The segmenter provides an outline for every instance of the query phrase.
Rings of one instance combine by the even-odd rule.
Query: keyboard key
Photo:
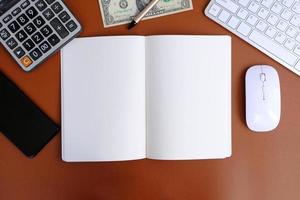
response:
[[[38,15],[38,11],[33,7],[30,7],[27,11],[26,9],[26,13],[29,18],[32,19],[36,16]]]
[[[49,43],[53,46],[54,46],[60,42],[60,40],[57,35],[54,34],[48,38]]]
[[[21,11],[21,9],[20,8],[16,8],[16,9],[12,11],[12,15],[14,16],[18,15]]]
[[[209,13],[214,16],[216,17],[219,13],[221,11],[221,7],[219,7],[219,6],[215,4],[213,5],[212,6],[209,10]]]
[[[45,26],[41,29],[41,34],[42,32],[43,36],[47,37],[53,32],[51,28],[49,28],[51,27],[47,25]]]
[[[56,0],[46,0],[46,2],[50,5]]]
[[[36,33],[32,36],[32,40],[37,44],[38,44],[43,41],[44,38],[43,37],[41,34],[41,33],[38,32]]]
[[[288,24],[288,23],[282,20],[277,24],[277,28],[282,31],[285,32],[286,28],[287,30]]]
[[[248,11],[247,11],[242,8],[241,8],[237,14],[237,16],[241,18],[242,19],[246,19],[246,18],[248,15]]]
[[[230,13],[224,10],[220,13],[220,14],[218,18],[223,22],[226,23],[228,20],[230,16]]]
[[[9,41],[8,39],[6,43],[8,47],[12,50],[16,47],[17,47],[18,43],[17,42],[14,38],[10,38]]]
[[[268,10],[263,7],[259,10],[258,15],[258,16],[262,18],[262,19],[266,19],[269,13],[269,10]]]
[[[283,7],[280,3],[276,2],[271,9],[274,13],[279,14],[282,12],[283,8]]]
[[[284,0],[282,1],[283,5],[285,5],[287,7],[291,7],[294,2],[294,0]]]
[[[278,21],[279,19],[276,15],[272,14],[271,14],[267,20],[271,25],[275,25]]]
[[[21,8],[23,9],[27,8],[30,4],[31,3],[27,0],[25,1],[21,4]]]
[[[281,17],[286,20],[290,20],[293,14],[290,10],[286,9],[282,12]]]
[[[54,29],[59,35],[62,39],[66,37],[66,36],[70,34],[69,33],[68,31],[59,20],[58,18],[54,18],[50,23],[51,25]]]
[[[48,20],[51,20],[54,16],[55,15],[52,10],[48,8],[49,9],[47,9],[43,12],[43,16]]]
[[[37,28],[38,28],[42,27],[45,23],[44,19],[40,16],[39,16],[33,20],[33,22]]]
[[[47,8],[47,4],[42,0],[40,0],[36,3],[35,4],[35,5],[39,11],[42,11]]]
[[[261,21],[257,24],[256,28],[261,31],[264,32],[266,30],[267,26],[267,24],[265,22]]]
[[[251,0],[239,0],[238,3],[245,7],[247,7],[250,1]]]
[[[29,53],[31,54],[29,54],[34,61],[38,60],[42,55],[42,52],[37,48],[36,48],[31,52]]]
[[[8,15],[7,16],[3,18],[3,22],[6,23],[8,23],[12,18],[12,16],[10,14]]]
[[[1,40],[5,40],[4,41],[10,37],[10,34],[5,28],[0,31],[0,37],[3,39]]]
[[[15,36],[16,36],[17,39],[21,42],[22,42],[27,38],[27,34],[22,30],[18,32],[17,32]]]
[[[286,33],[287,35],[294,38],[298,32],[296,27],[291,26],[287,29]]]
[[[75,22],[72,20],[70,21],[66,24],[67,29],[71,32],[74,32],[72,31],[76,30],[77,26]]]
[[[239,25],[240,21],[237,17],[233,16],[232,16],[228,23],[229,26],[234,29]]]
[[[258,19],[258,18],[252,15],[250,15],[247,20],[247,24],[248,23],[253,26],[257,23]]]
[[[272,4],[273,6],[274,0],[262,0],[262,5],[263,5],[268,8],[271,8]]]
[[[299,71],[300,71],[300,61],[295,65],[295,69]]]
[[[293,7],[292,6],[292,11],[296,12],[294,13],[300,14],[300,4],[299,3],[295,3]]]
[[[287,39],[284,45],[284,46],[290,50],[291,50],[295,47],[296,43],[295,40],[291,39]]]
[[[48,52],[51,48],[50,44],[46,41],[45,41],[42,43],[41,44],[39,47],[42,51],[44,53]]]
[[[245,36],[248,36],[249,32],[250,34],[251,28],[251,27],[245,23],[243,21],[238,28],[237,31]]]
[[[254,31],[250,34],[249,39],[252,41],[263,48],[266,49],[275,56],[279,58],[285,62],[290,65],[294,65],[298,58],[292,54],[287,50],[279,45],[278,45],[268,38],[257,31]]]
[[[300,56],[300,46],[298,45],[294,50],[295,53]],[[299,62],[298,63],[299,65]]]
[[[25,51],[20,47],[19,47],[15,49],[14,52],[15,56],[18,58],[20,58],[25,55]]]
[[[64,23],[66,23],[70,18],[70,17],[66,11],[64,11],[59,14],[59,19]]]
[[[229,11],[233,13],[236,13],[239,7],[236,3],[231,0],[216,0],[216,2],[225,8]]]
[[[28,56],[24,56],[21,60],[22,65],[27,68],[28,67],[34,62],[29,58],[31,57]]]
[[[280,33],[278,33],[275,38],[275,39],[278,43],[283,44],[284,40],[285,42],[286,36],[284,34]]]
[[[22,26],[26,24],[29,20],[27,16],[25,14],[21,14],[17,19],[18,23]]]
[[[32,23],[28,23],[30,24],[26,25],[24,29],[27,33],[29,35],[33,34],[36,30],[36,28]]]
[[[296,16],[293,16],[290,22],[292,24],[297,27],[300,25],[300,16],[298,15],[294,15]]]
[[[258,11],[259,7],[259,5],[257,3],[253,2],[251,2],[248,8],[251,12],[256,13]]]
[[[20,29],[20,28],[19,24],[15,21],[14,21],[8,25],[8,27],[12,33],[14,33]]]
[[[267,33],[265,34],[271,38],[273,38],[277,32],[276,29],[275,29],[271,27],[269,27],[265,33]]]
[[[34,47],[35,46],[33,41],[30,39],[26,40],[23,44],[24,48],[28,51],[32,50]]]
[[[61,3],[57,2],[55,3],[51,6],[51,7],[53,11],[57,14],[63,10],[63,7],[59,4]]]

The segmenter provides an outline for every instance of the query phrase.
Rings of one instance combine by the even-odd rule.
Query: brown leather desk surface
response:
[[[128,32],[126,26],[104,29],[102,23],[97,0],[65,0],[82,23],[84,30],[81,36],[89,36],[135,34],[143,35],[160,34],[228,34],[232,36],[233,73],[232,78],[233,92],[232,96],[233,142],[233,154],[231,158],[223,160],[175,161],[161,161],[145,160],[126,162],[102,163],[82,163],[76,164],[64,163],[61,159],[61,143],[60,134],[55,137],[43,150],[37,157],[31,160],[22,155],[4,136],[0,134],[0,200],[23,199],[37,200],[56,199],[78,200],[101,199],[139,199],[188,200],[192,199],[211,200],[267,200],[300,199],[300,93],[300,78],[260,52],[227,31],[204,16],[203,11],[209,0],[193,0],[194,10],[178,14],[145,21],[133,30]],[[244,79],[245,71],[249,66],[262,63],[272,65],[277,69],[281,80],[282,98],[282,118],[279,126],[272,134],[254,134],[248,130],[245,124],[244,109]],[[0,51],[0,69],[9,77],[45,111],[52,118],[60,124],[60,57],[58,53],[33,72],[24,73],[1,46]]]

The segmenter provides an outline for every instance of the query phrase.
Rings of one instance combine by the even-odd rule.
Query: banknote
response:
[[[133,18],[135,16],[152,0],[99,0],[99,3],[101,11],[104,27],[109,27],[129,23]],[[193,9],[192,0],[160,0],[147,14],[144,19],[147,19],[167,15],[185,11]]]

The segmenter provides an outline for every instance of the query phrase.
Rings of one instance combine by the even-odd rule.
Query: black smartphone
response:
[[[0,131],[28,157],[32,158],[57,134],[59,127],[26,96],[20,89],[1,72],[0,73]]]

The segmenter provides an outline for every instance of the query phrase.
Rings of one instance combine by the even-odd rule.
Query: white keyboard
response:
[[[212,0],[206,8],[205,13],[207,16],[249,43],[283,65],[295,73],[300,76],[300,0]]]

